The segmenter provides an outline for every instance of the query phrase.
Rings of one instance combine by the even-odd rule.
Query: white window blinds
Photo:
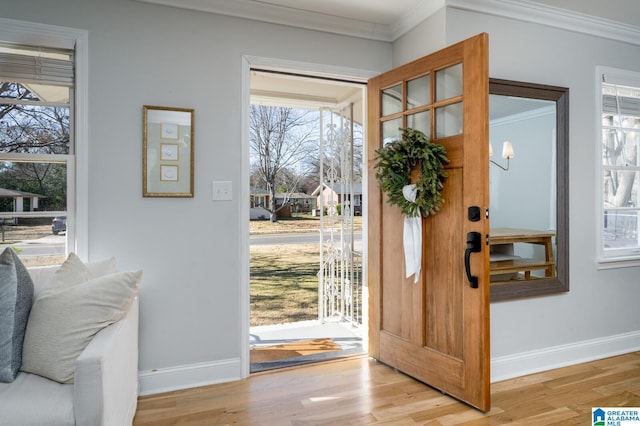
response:
[[[603,80],[602,107],[603,113],[609,113],[623,116],[640,117],[640,80],[636,80],[627,76],[622,76],[606,73],[602,75]]]
[[[4,81],[72,87],[74,83],[74,74],[73,51],[67,50],[7,44],[0,44],[0,81]]]

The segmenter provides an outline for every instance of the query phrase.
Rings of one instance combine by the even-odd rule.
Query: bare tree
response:
[[[353,123],[346,119],[341,121],[339,115],[334,112],[325,112],[325,115],[329,114],[333,114],[334,122],[325,125],[323,130],[325,142],[323,148],[323,165],[324,175],[321,179],[325,181],[329,179],[329,170],[332,170],[334,177],[338,178],[342,177],[342,163],[341,158],[343,154],[351,155],[352,177],[355,182],[362,182],[363,146],[363,130],[361,125],[357,123]],[[320,155],[309,157],[307,164],[309,174],[313,176],[315,180],[319,185],[320,167]],[[351,148],[345,153],[342,152],[343,148],[341,141],[347,140],[352,144]],[[331,117],[324,116],[326,121],[330,121]]]
[[[39,103],[38,95],[30,90],[28,86],[10,82],[1,82],[0,87],[0,98],[8,99],[19,102],[0,105],[0,151],[7,152],[41,154],[69,154],[70,138],[70,130],[69,107],[44,105]],[[36,193],[45,196],[40,207],[58,209],[66,207],[66,167],[61,164],[46,162],[3,162],[0,168],[0,187]]]
[[[16,83],[6,83],[0,83],[0,98],[6,98],[15,100],[26,101],[25,104],[5,104],[0,106],[0,148],[6,152],[57,154],[65,154],[69,152],[70,133],[69,108],[65,106],[61,107],[37,105],[38,97],[26,87]]]
[[[638,147],[639,132],[610,131],[604,140],[605,144],[605,160],[610,166],[614,166],[618,164],[631,165],[637,165]],[[610,205],[616,207],[628,207],[632,197],[633,189],[636,176],[636,171],[617,170],[613,170],[608,174],[606,183],[609,189],[608,196],[605,201]],[[640,128],[640,120],[632,117],[627,117],[623,122],[623,127],[631,129]],[[613,118],[608,118],[608,125],[613,126]]]
[[[316,128],[315,124],[317,115],[312,111],[304,111],[291,108],[256,105],[251,105],[250,112],[250,143],[252,155],[258,171],[270,195],[270,204],[268,209],[272,223],[277,220],[276,193],[281,177],[289,170],[295,170],[297,166],[315,150],[315,140]]]

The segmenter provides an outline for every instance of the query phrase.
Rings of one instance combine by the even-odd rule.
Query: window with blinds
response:
[[[68,154],[72,152],[72,140],[69,123],[71,114],[74,82],[73,51],[46,49],[42,47],[14,46],[0,43],[0,128],[3,134],[0,138],[0,152],[11,152],[53,154]]]
[[[613,72],[603,72],[601,76],[601,155],[602,159],[601,174],[602,220],[600,253],[602,257],[640,257],[640,210],[639,193],[640,167],[638,146],[640,142],[640,74]]]
[[[67,239],[67,207],[70,190],[68,184],[73,181],[74,142],[73,127],[74,71],[73,51],[54,49],[38,46],[29,46],[0,43],[0,237],[3,243],[10,246],[20,255],[27,266],[61,263],[65,258]],[[33,249],[33,240],[38,240],[38,252]]]

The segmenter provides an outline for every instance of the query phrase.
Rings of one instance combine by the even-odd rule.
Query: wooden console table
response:
[[[540,245],[544,246],[545,252],[545,259],[536,259],[522,258],[513,256],[506,259],[494,260],[490,261],[490,274],[493,275],[515,273],[523,272],[525,281],[536,278],[531,276],[531,271],[538,270],[545,270],[545,277],[555,277],[555,263],[553,254],[552,239],[556,233],[552,231],[543,231],[514,228],[492,228],[490,232],[490,246],[505,245],[512,245],[516,243],[523,243]]]

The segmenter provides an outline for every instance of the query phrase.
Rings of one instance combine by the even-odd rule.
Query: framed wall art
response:
[[[194,110],[191,109],[144,105],[143,110],[143,197],[194,197]]]

